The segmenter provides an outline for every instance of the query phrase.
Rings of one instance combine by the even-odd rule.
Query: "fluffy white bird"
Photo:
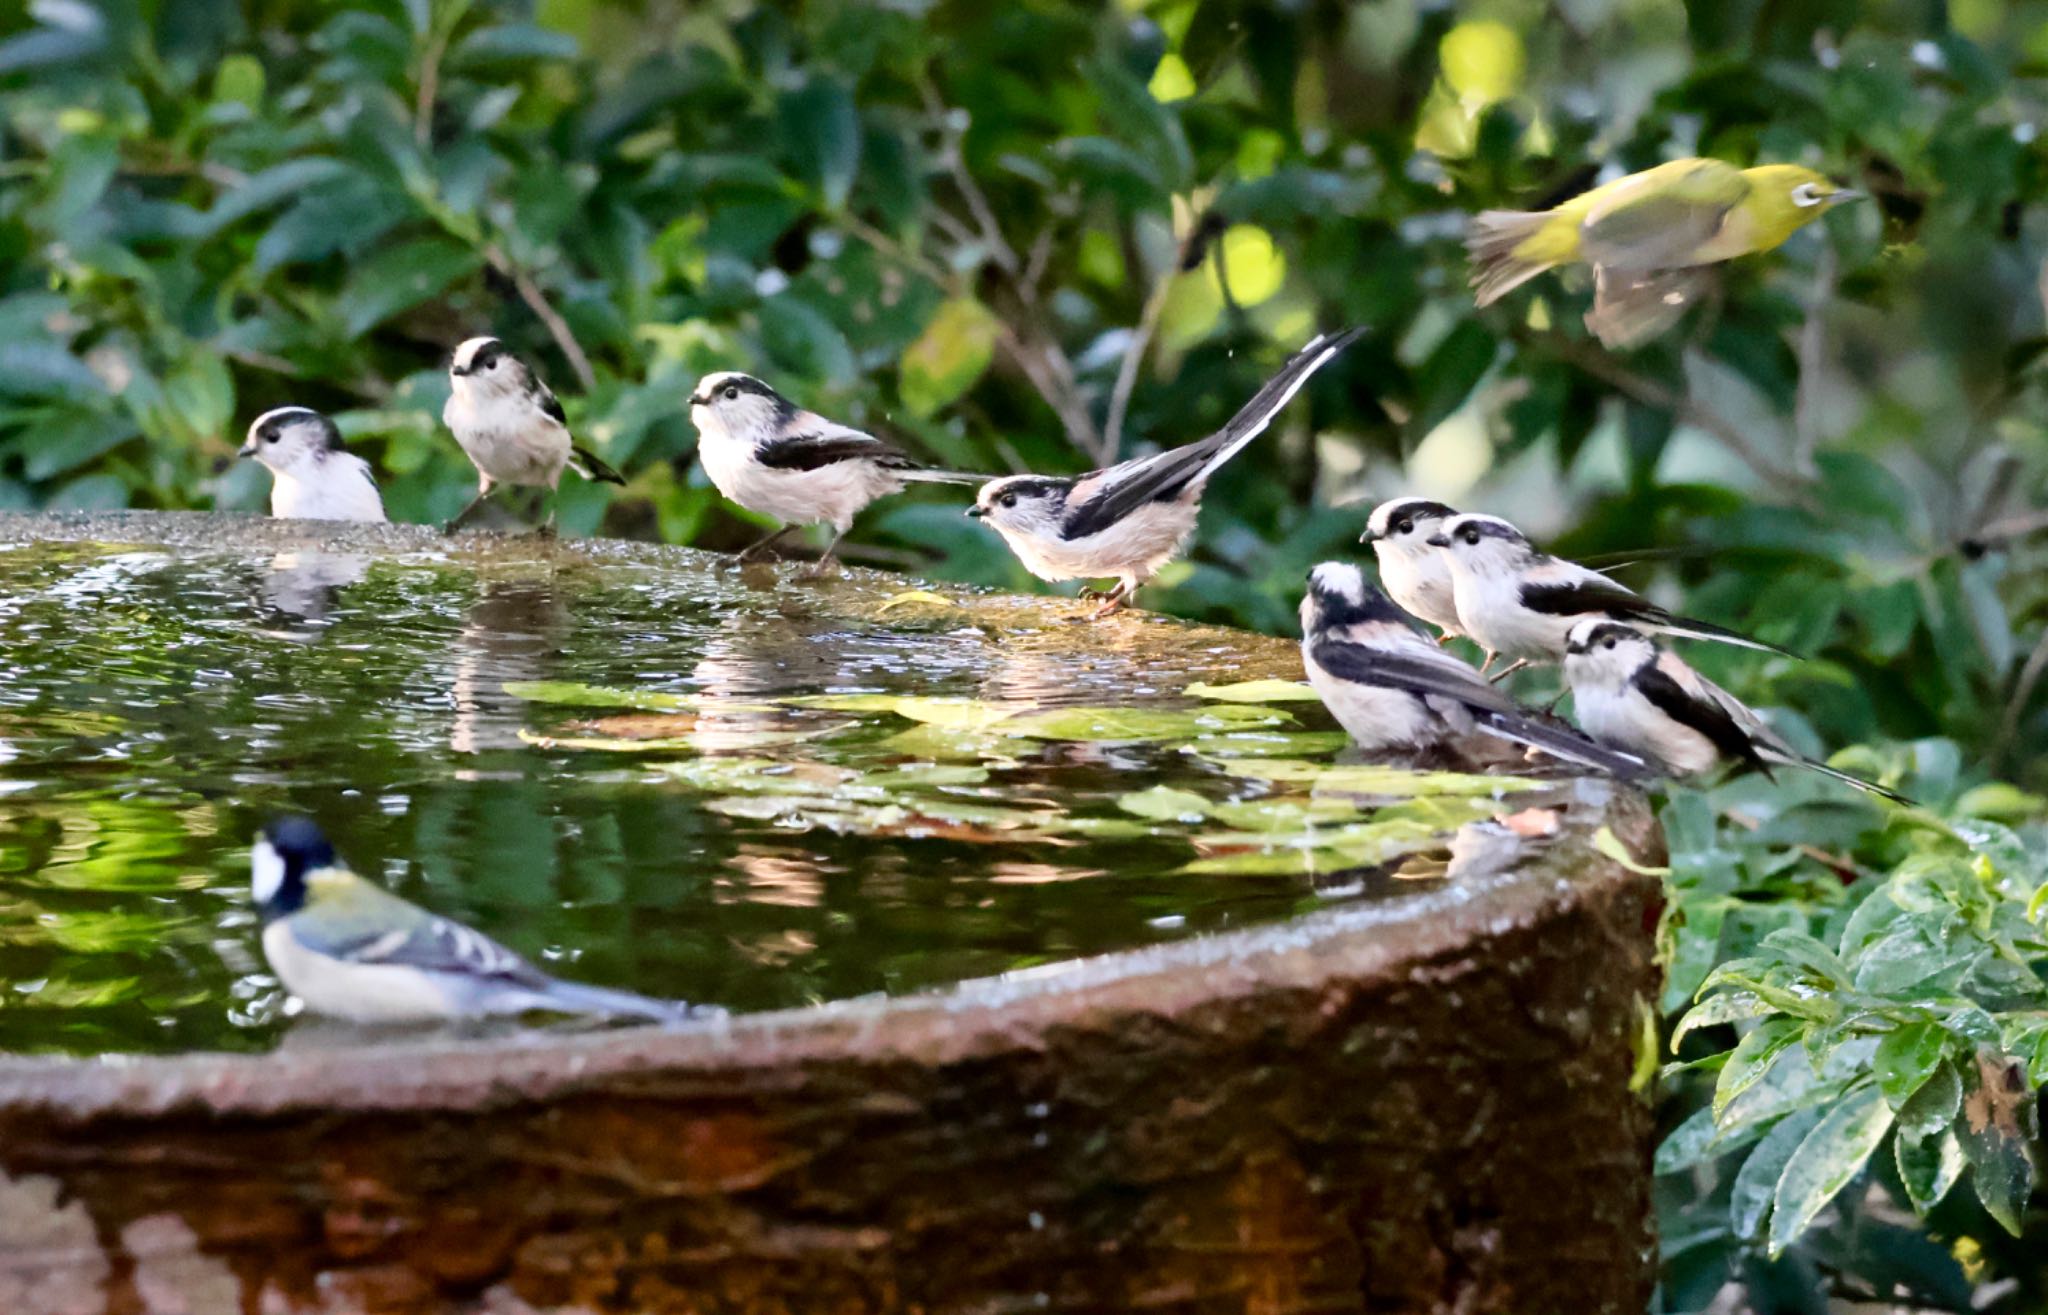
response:
[[[1357,566],[1327,561],[1312,569],[1301,609],[1303,662],[1311,685],[1353,740],[1365,749],[1427,749],[1476,732],[1542,751],[1562,759],[1633,780],[1649,776],[1647,765],[1632,754],[1610,749],[1520,706],[1461,659],[1423,637],[1381,591],[1366,583]]]
[[[342,866],[319,827],[306,818],[284,818],[265,826],[251,854],[251,889],[263,923],[263,952],[284,986],[313,1012],[363,1023],[403,1023],[460,1020],[539,1011],[668,1021],[721,1012],[555,979],[480,932],[431,913],[375,885]]]
[[[1724,643],[1795,658],[1797,654],[1705,621],[1677,616],[1592,569],[1539,551],[1515,526],[1497,517],[1468,513],[1453,517],[1427,542],[1444,551],[1452,573],[1456,609],[1462,630],[1488,653],[1484,669],[1501,655],[1515,660],[1500,676],[1532,663],[1561,660],[1571,628],[1588,617],[1623,622],[1665,634]]]
[[[271,513],[274,517],[375,522],[387,521],[377,483],[367,462],[345,451],[339,430],[328,417],[306,407],[288,406],[267,411],[252,422],[238,456],[255,459],[272,473]]]
[[[690,397],[692,419],[700,434],[699,460],[720,494],[744,508],[785,523],[741,553],[742,561],[760,555],[795,527],[820,523],[831,525],[835,534],[813,572],[825,570],[857,515],[876,499],[902,491],[907,483],[978,484],[986,476],[925,468],[890,443],[799,407],[760,380],[736,371],[705,375]]]
[[[467,339],[456,350],[449,371],[452,391],[442,417],[479,473],[479,493],[448,527],[453,530],[477,510],[498,486],[539,487],[554,493],[565,466],[589,480],[624,485],[623,476],[572,440],[560,402],[535,372],[492,336]],[[552,527],[554,512],[551,506],[547,524]]]
[[[1441,502],[1419,497],[1405,497],[1383,502],[1372,512],[1361,542],[1372,545],[1377,559],[1380,580],[1389,596],[1407,612],[1438,627],[1446,640],[1461,635],[1450,566],[1444,550],[1431,545],[1429,541],[1457,511]]]
[[[1794,750],[1752,710],[1631,625],[1595,618],[1577,623],[1569,634],[1563,669],[1579,724],[1596,739],[1643,756],[1672,776],[1687,777],[1705,773],[1721,763],[1757,768],[1769,776],[1774,765],[1791,765],[1815,771],[1869,793],[1901,803],[1909,802],[1893,791],[1820,763]]]
[[[1313,337],[1222,429],[1201,440],[1073,478],[1019,475],[985,483],[967,514],[996,529],[1031,574],[1050,582],[1116,577],[1118,583],[1092,615],[1099,619],[1129,604],[1133,593],[1179,553],[1195,527],[1207,480],[1263,431],[1317,371],[1365,331],[1357,327],[1337,335]]]

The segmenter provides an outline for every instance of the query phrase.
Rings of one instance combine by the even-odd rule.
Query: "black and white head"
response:
[[[1457,512],[1446,504],[1425,498],[1407,497],[1384,502],[1374,509],[1360,542],[1373,544],[1377,551],[1393,551],[1407,557],[1416,557],[1437,551],[1428,542]]]
[[[289,816],[272,820],[262,828],[251,854],[251,893],[265,920],[294,913],[305,903],[307,874],[335,865],[335,853],[317,824],[305,817]]]
[[[1003,532],[1035,537],[1060,538],[1072,481],[1059,478],[1029,475],[1016,475],[990,481],[978,489],[975,504],[964,513]]]
[[[449,371],[452,385],[457,392],[474,392],[488,396],[530,391],[531,373],[522,361],[495,337],[481,336],[464,341],[456,350]]]
[[[702,433],[715,426],[731,437],[757,443],[786,436],[792,422],[800,413],[800,408],[760,380],[740,372],[718,372],[703,377],[689,399],[693,421]]]
[[[316,468],[328,453],[343,451],[343,443],[339,430],[328,417],[306,407],[288,406],[266,412],[252,423],[238,456],[254,458],[271,471],[281,475],[304,476]]]
[[[1434,547],[1446,550],[1455,564],[1478,575],[1508,574],[1523,569],[1540,556],[1527,537],[1512,524],[1498,517],[1468,513],[1450,517],[1427,542]]]
[[[1391,624],[1407,631],[1409,624],[1406,614],[1376,586],[1367,582],[1357,565],[1330,560],[1313,567],[1308,576],[1308,588],[1299,607],[1303,636],[1311,640],[1328,635],[1345,639],[1351,627],[1375,624]]]
[[[1567,680],[1574,685],[1589,684],[1618,689],[1629,681],[1642,666],[1656,660],[1659,651],[1654,641],[1642,632],[1626,624],[1598,618],[1588,618],[1574,626],[1567,638],[1564,669]]]

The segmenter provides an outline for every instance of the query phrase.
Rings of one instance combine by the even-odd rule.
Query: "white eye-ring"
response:
[[[1808,182],[1799,185],[1792,189],[1791,198],[1796,207],[1807,208],[1820,204],[1824,198],[1820,194],[1815,184]]]

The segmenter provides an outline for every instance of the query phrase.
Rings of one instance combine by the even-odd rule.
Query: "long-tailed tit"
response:
[[[767,551],[784,535],[801,526],[820,523],[832,525],[834,536],[813,572],[825,569],[858,514],[875,499],[899,492],[909,483],[978,484],[987,476],[925,468],[888,442],[800,408],[760,380],[739,372],[720,372],[702,378],[690,398],[692,420],[700,433],[699,460],[722,495],[745,509],[776,518],[785,524],[742,551],[743,561]]]
[[[1801,754],[1784,741],[1752,710],[1631,625],[1596,618],[1578,622],[1569,634],[1563,669],[1580,726],[1599,740],[1645,757],[1672,776],[1685,777],[1705,773],[1721,762],[1756,768],[1770,776],[1773,765],[1792,765],[1816,771],[1866,792],[1901,803],[1909,802],[1893,791],[1835,769]]]
[[[1428,542],[1457,511],[1443,503],[1420,497],[1405,497],[1384,502],[1374,509],[1360,542],[1372,544],[1377,559],[1380,580],[1389,596],[1409,613],[1439,628],[1445,640],[1461,635],[1450,567],[1444,550]]]
[[[339,431],[330,418],[306,407],[288,406],[265,412],[252,423],[237,456],[255,459],[272,473],[271,512],[274,517],[377,522],[387,521],[376,481],[367,462],[345,451]]]
[[[451,530],[472,515],[499,485],[556,489],[565,466],[586,479],[624,485],[624,477],[571,438],[561,403],[543,381],[496,338],[485,336],[468,339],[457,348],[450,367],[451,393],[442,417],[479,473],[479,494],[450,524]]]
[[[1539,551],[1515,526],[1497,517],[1467,513],[1448,520],[1428,542],[1445,551],[1453,576],[1454,596],[1461,629],[1487,652],[1486,669],[1499,655],[1515,659],[1500,677],[1531,663],[1560,661],[1572,626],[1589,618],[1620,621],[1661,633],[1728,644],[1794,657],[1789,651],[1708,622],[1677,616],[1590,568]]]
[[[1118,582],[1093,615],[1099,619],[1128,604],[1136,590],[1178,554],[1195,527],[1204,488],[1212,475],[1256,437],[1322,366],[1365,331],[1357,327],[1337,335],[1313,337],[1222,429],[1201,440],[1077,477],[1010,476],[985,483],[967,514],[995,528],[1031,573],[1049,582],[1116,577]]]
[[[1633,755],[1595,743],[1571,728],[1524,709],[1465,662],[1422,636],[1404,615],[1352,565],[1328,561],[1312,569],[1301,609],[1303,663],[1312,687],[1355,742],[1365,749],[1426,749],[1478,733],[1540,750],[1561,759],[1634,780],[1650,775],[1647,764]]]

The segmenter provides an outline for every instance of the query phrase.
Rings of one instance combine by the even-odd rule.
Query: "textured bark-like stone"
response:
[[[0,1065],[0,1286],[16,1315],[215,1309],[230,1289],[246,1311],[917,1312],[1638,1312],[1650,1285],[1648,1110],[1629,1087],[1654,974],[1650,934],[1657,886],[1594,852],[1587,835],[1604,823],[1645,853],[1657,844],[1641,800],[1581,784],[1564,804],[1567,827],[1531,852],[1510,844],[1436,893],[904,999],[861,1001],[686,1030],[470,1043],[438,1042],[110,1064],[18,1061]]]

